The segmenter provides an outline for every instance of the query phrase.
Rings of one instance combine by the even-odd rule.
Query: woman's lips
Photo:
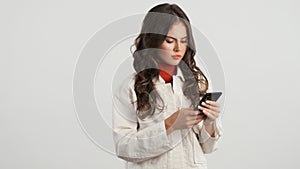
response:
[[[180,55],[172,55],[172,58],[176,60],[182,59],[180,58],[183,56]]]

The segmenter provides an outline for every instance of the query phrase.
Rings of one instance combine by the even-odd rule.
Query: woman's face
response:
[[[183,57],[186,51],[188,42],[187,31],[185,25],[181,22],[176,22],[171,26],[166,38],[163,42],[159,47],[161,49],[165,52],[161,52],[158,56],[158,62],[170,65],[174,65],[174,66],[178,65],[181,60]]]

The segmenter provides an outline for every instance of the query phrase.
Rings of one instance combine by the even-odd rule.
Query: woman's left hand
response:
[[[218,102],[212,101],[207,100],[206,102],[202,102],[202,105],[197,107],[208,117],[204,120],[204,124],[207,125],[214,123],[219,116],[220,112],[220,104]]]

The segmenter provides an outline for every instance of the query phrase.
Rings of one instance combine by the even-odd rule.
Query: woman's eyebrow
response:
[[[176,40],[177,40],[177,38],[170,36],[167,35],[166,37],[169,38]],[[179,39],[184,39],[188,37],[186,36],[183,37]]]

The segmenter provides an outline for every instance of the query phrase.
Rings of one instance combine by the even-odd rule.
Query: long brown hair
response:
[[[152,50],[158,48],[163,43],[170,28],[175,22],[183,22],[186,27],[188,36],[188,45],[185,53],[181,61],[178,65],[181,69],[185,80],[182,89],[183,89],[183,93],[191,102],[194,107],[199,100],[200,96],[204,95],[208,88],[208,80],[196,64],[194,57],[196,52],[190,22],[187,16],[181,8],[175,4],[164,3],[156,6],[149,10],[143,21],[141,32],[135,40],[135,50],[133,54],[134,58],[133,66],[136,71],[134,89],[137,96],[137,115],[142,119],[154,113],[155,108],[162,109],[164,108],[163,104],[158,106],[158,100],[162,100],[162,99],[155,89],[155,85],[153,80],[158,80],[159,74],[159,70],[155,58],[157,54],[157,50]]]

